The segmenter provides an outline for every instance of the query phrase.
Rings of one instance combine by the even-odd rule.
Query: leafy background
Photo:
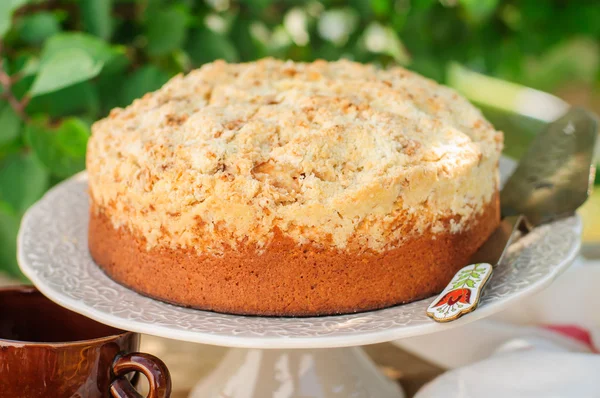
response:
[[[458,65],[487,75],[554,93],[572,102],[583,103],[592,108],[600,108],[598,89],[600,85],[600,2],[565,0],[544,1],[534,0],[354,0],[350,1],[200,0],[0,0],[0,269],[18,275],[15,253],[16,234],[22,213],[51,186],[84,168],[86,144],[92,123],[114,107],[125,106],[148,91],[156,90],[172,76],[216,59],[244,61],[270,56],[305,61],[321,58],[331,60],[343,57],[383,65],[400,64],[441,82],[453,84],[450,73]],[[497,109],[485,108],[487,116],[505,131],[519,133],[507,139],[509,150],[517,156],[528,134],[533,134],[544,123],[508,115]]]

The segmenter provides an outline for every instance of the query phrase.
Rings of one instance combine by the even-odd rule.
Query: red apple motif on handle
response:
[[[466,313],[473,311],[478,305],[483,287],[489,278],[493,270],[492,265],[487,263],[475,263],[467,266],[458,271],[452,279],[448,286],[427,309],[427,315],[434,320],[438,322],[447,322],[456,319]]]
[[[440,307],[446,304],[452,306],[457,303],[470,304],[471,290],[466,288],[459,289],[453,290],[445,294],[439,302],[434,307]]]

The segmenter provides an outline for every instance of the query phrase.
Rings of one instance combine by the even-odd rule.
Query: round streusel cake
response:
[[[93,257],[111,278],[145,295],[181,305],[227,313],[300,316],[347,313],[375,309],[424,298],[441,291],[454,274],[482,244],[499,223],[498,164],[503,138],[474,107],[452,90],[402,68],[383,70],[349,61],[297,63],[265,59],[257,62],[240,64],[214,62],[184,76],[175,77],[159,90],[95,123],[88,147],[87,164],[91,202],[88,246]]]

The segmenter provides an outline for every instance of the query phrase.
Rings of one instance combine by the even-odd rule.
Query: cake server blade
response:
[[[573,108],[562,117],[548,125],[546,129],[536,136],[523,157],[501,191],[500,199],[502,216],[524,214],[532,225],[537,225],[570,215],[588,199],[593,183],[595,174],[594,159],[598,131],[598,122],[593,114],[581,108]]]
[[[463,315],[476,309],[484,289],[491,277],[495,266],[500,264],[509,247],[521,234],[526,233],[534,226],[573,214],[589,197],[595,176],[594,158],[598,131],[597,120],[593,114],[581,108],[572,108],[565,115],[549,125],[537,135],[501,192],[501,210],[503,218],[499,226],[477,252],[472,256],[470,264],[458,271],[448,285],[427,309],[427,316],[438,322],[448,322],[459,318]]]

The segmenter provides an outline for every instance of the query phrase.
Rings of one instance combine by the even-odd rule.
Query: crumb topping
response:
[[[87,165],[91,195],[97,209],[107,213],[116,227],[124,226],[146,238],[147,246],[194,247],[203,252],[219,253],[242,242],[266,245],[276,229],[299,242],[334,246],[341,249],[357,245],[377,251],[401,244],[404,237],[430,229],[434,233],[459,231],[490,201],[498,186],[497,164],[502,147],[502,134],[494,129],[470,103],[450,89],[400,67],[384,70],[348,61],[301,63],[264,59],[253,63],[233,64],[217,61],[185,75],[177,75],[158,91],[146,95],[124,109],[116,109],[95,124],[88,146]]]

